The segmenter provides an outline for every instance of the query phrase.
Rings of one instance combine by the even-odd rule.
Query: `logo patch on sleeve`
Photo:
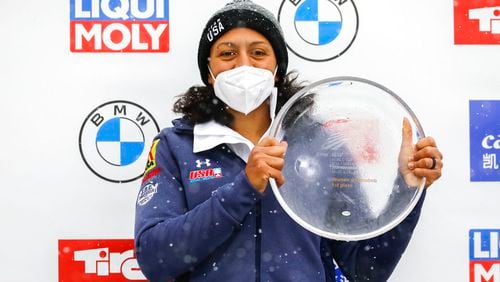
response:
[[[148,173],[144,175],[142,182],[143,183],[147,182],[148,181],[152,178],[160,173],[160,168],[158,167],[154,169]]]
[[[189,176],[190,183],[191,183],[213,179],[220,178],[223,176],[222,173],[222,169],[220,168],[211,168],[209,169],[202,169],[198,170],[190,171]]]
[[[156,151],[158,143],[159,143],[160,139],[155,139],[157,140],[154,140],[149,153],[148,158],[147,164],[145,169],[144,176],[148,176],[146,175],[155,168],[157,164],[156,163]]]
[[[153,197],[157,192],[158,184],[159,183],[148,183],[147,185],[143,186],[138,196],[137,203],[140,206],[142,206],[148,203]]]

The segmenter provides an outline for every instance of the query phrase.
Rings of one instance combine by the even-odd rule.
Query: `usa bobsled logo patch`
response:
[[[191,183],[213,179],[220,178],[223,176],[222,173],[222,169],[220,168],[211,168],[209,169],[203,169],[192,171],[190,171],[189,176],[189,180]]]
[[[142,206],[148,203],[153,197],[157,192],[158,184],[159,183],[148,183],[148,184],[142,187],[140,192],[139,193],[137,201],[138,206]]]

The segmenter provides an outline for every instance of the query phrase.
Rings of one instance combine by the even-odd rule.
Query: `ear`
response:
[[[209,84],[213,86],[215,82],[215,80],[211,69],[210,62],[210,58],[209,58],[207,63],[207,67],[208,73],[207,72],[208,79],[209,80],[207,80]]]
[[[280,80],[280,76],[278,74],[278,65],[276,65],[274,73],[274,78],[275,82],[278,82]]]

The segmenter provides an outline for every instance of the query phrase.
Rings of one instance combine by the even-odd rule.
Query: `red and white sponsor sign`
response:
[[[123,240],[113,239],[111,240],[59,240],[59,282],[89,281],[98,282],[137,281],[147,281],[139,268],[134,251],[133,240]]]
[[[500,44],[500,0],[454,0],[455,35],[455,44]]]
[[[70,48],[72,52],[169,52],[169,0],[122,0],[118,1],[102,0],[70,0]]]

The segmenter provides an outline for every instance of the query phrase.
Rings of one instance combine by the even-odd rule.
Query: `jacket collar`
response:
[[[177,133],[187,133],[192,134],[193,132],[194,127],[187,119],[181,118],[176,119],[172,120],[172,123],[174,127],[174,131]]]
[[[196,153],[203,151],[209,150],[219,145],[224,144],[232,145],[233,144],[245,144],[250,151],[253,147],[253,144],[247,139],[237,132],[232,129],[228,127],[211,120],[211,121],[195,125],[193,131],[193,152]]]

